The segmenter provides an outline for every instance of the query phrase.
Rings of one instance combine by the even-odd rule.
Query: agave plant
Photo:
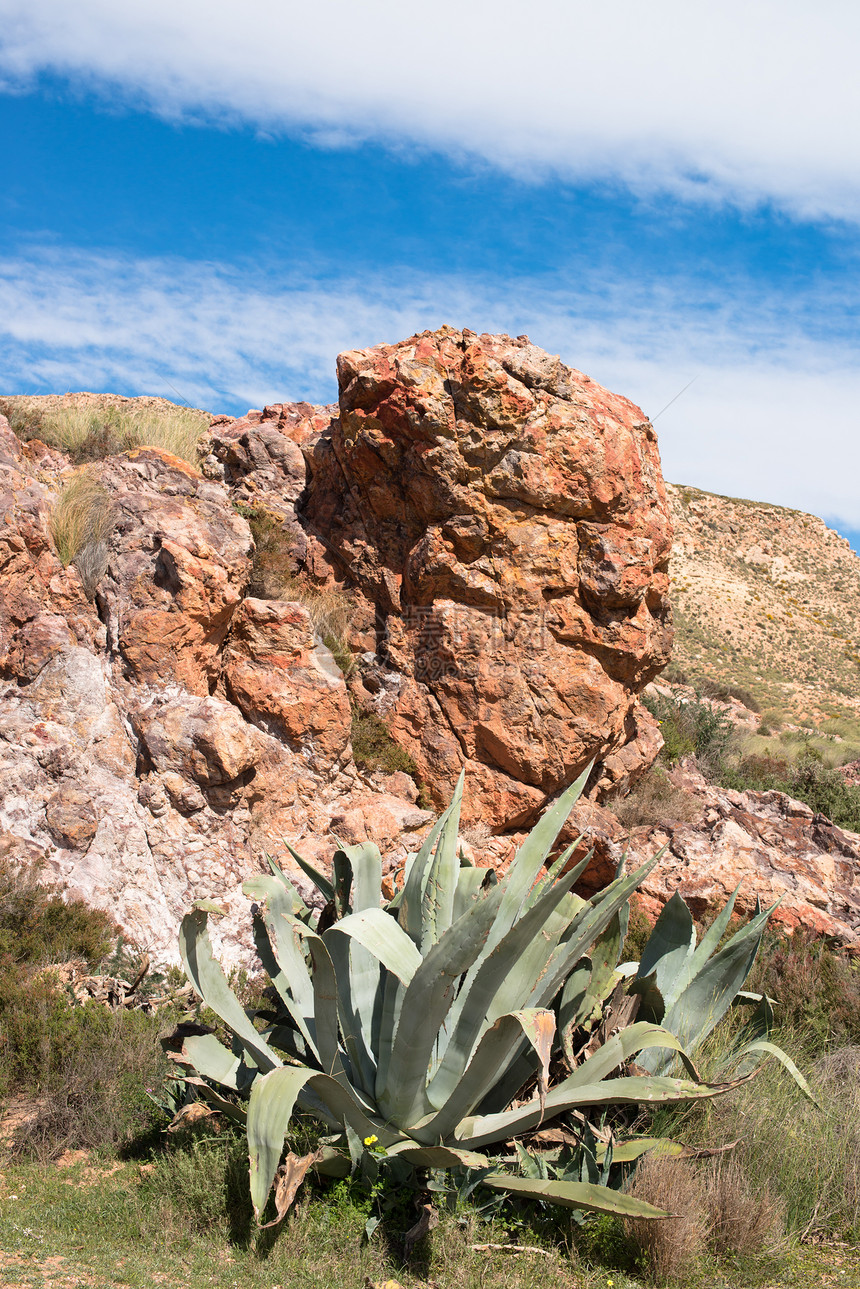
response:
[[[629,991],[641,997],[638,1016],[669,1029],[679,1040],[688,1056],[692,1057],[734,1003],[754,1004],[756,1011],[731,1054],[734,1060],[771,1054],[781,1062],[807,1097],[813,1099],[806,1081],[784,1051],[767,1040],[773,1017],[771,1000],[762,995],[746,992],[741,989],[751,970],[769,917],[776,905],[764,910],[757,904],[755,915],[723,944],[740,887],[738,886],[697,943],[696,931],[689,908],[677,891],[663,907],[643,950],[640,962],[619,967],[618,976],[634,974]],[[676,1059],[671,1051],[652,1049],[642,1054],[637,1064],[656,1075],[666,1073]]]
[[[580,1209],[656,1217],[666,1214],[594,1180],[519,1177],[498,1168],[484,1151],[568,1110],[591,1113],[619,1104],[711,1097],[728,1086],[700,1081],[679,1037],[660,1024],[638,1020],[577,1056],[570,1036],[600,1014],[601,1004],[615,984],[631,894],[660,856],[584,901],[571,890],[590,857],[570,867],[579,838],[545,872],[544,864],[585,782],[587,771],[545,812],[499,881],[492,871],[470,866],[457,850],[462,775],[452,801],[404,869],[403,885],[387,903],[382,898],[382,858],[374,845],[343,847],[334,855],[331,881],[292,852],[327,901],[323,914],[317,917],[279,866],[245,883],[244,891],[256,901],[255,942],[277,1003],[262,1031],[234,996],[212,951],[206,924],[217,907],[200,901],[181,923],[180,948],[188,978],[233,1034],[232,1051],[210,1033],[185,1037],[179,1057],[208,1098],[247,1124],[253,1206],[258,1218],[266,1205],[295,1106],[313,1115],[335,1135],[312,1161],[319,1171],[344,1172],[368,1150],[436,1170],[460,1165],[483,1170],[484,1184]],[[640,1066],[650,1051],[679,1057],[691,1077],[625,1072],[634,1054]],[[550,1085],[550,1061],[568,1051],[565,1075]],[[248,1098],[246,1111],[236,1103],[235,1094]]]

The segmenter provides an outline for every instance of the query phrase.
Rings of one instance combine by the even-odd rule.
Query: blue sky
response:
[[[397,339],[443,322],[530,337],[656,415],[665,475],[672,481],[812,510],[855,539],[860,529],[857,339],[860,302],[860,97],[853,65],[860,17],[848,3],[725,2],[712,8],[677,2],[534,0],[527,12],[511,0],[439,0],[428,12],[381,0],[366,3],[208,0],[78,0],[0,0],[0,332],[0,388],[10,393],[88,388],[157,393],[235,414],[275,399],[332,400],[337,351]]]

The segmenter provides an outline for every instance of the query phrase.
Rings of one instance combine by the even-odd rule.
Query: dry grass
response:
[[[626,1222],[628,1237],[647,1267],[649,1275],[658,1283],[686,1278],[692,1275],[700,1258],[705,1251],[709,1224],[706,1189],[693,1164],[686,1160],[648,1155],[639,1166],[626,1188],[629,1194],[677,1215],[664,1220],[631,1219]]]
[[[766,1183],[753,1186],[750,1178],[735,1160],[719,1157],[705,1174],[705,1192],[709,1229],[708,1242],[714,1253],[747,1256],[775,1249],[782,1235],[784,1207],[771,1193]]]
[[[608,801],[606,807],[613,812],[623,827],[630,829],[642,826],[651,826],[659,822],[688,822],[698,817],[702,809],[700,801],[692,795],[675,786],[664,769],[656,764],[634,787],[627,796]]]
[[[352,612],[352,603],[348,594],[339,587],[316,588],[301,582],[297,576],[297,562],[290,533],[285,527],[283,517],[265,507],[240,504],[235,508],[249,523],[255,546],[249,594],[258,598],[294,601],[302,604],[310,614],[314,631],[331,651],[339,667],[348,676],[353,669],[354,659],[346,641]]]
[[[74,561],[86,593],[92,596],[106,566],[108,554],[107,544],[115,524],[115,515],[108,492],[91,472],[82,470],[73,475],[64,486],[53,508],[49,527],[58,555],[65,568]]]
[[[173,406],[73,405],[22,409],[12,424],[21,437],[38,437],[51,446],[69,455],[75,464],[84,464],[139,447],[154,447],[170,453],[194,466],[198,463],[197,442],[209,425],[208,414],[192,409]]]

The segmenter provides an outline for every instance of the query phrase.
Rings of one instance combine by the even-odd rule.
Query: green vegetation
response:
[[[353,702],[352,711],[351,740],[355,765],[368,772],[379,771],[389,774],[401,771],[413,777],[418,773],[412,757],[395,743],[383,721],[375,713],[362,710],[357,704]]]
[[[830,726],[848,730],[856,738],[854,723],[827,721],[818,734],[784,732],[775,745],[770,739],[737,733],[729,717],[701,699],[677,701],[662,695],[644,698],[646,706],[659,721],[665,742],[660,760],[671,767],[684,756],[694,756],[700,769],[711,781],[738,791],[779,791],[801,801],[839,826],[860,832],[860,788],[846,782],[835,766],[826,762],[828,756],[843,762],[854,759],[859,747],[853,742],[834,743]],[[628,810],[632,817],[639,817],[635,798]]]
[[[0,1188],[0,1266],[4,1284],[109,1283],[346,1289],[365,1280],[421,1289],[429,1283],[529,1288],[628,1289],[667,1283],[716,1288],[815,1284],[836,1266],[860,1275],[860,975],[856,966],[813,937],[764,929],[766,914],[743,924],[726,907],[709,926],[695,928],[681,899],[673,899],[653,929],[631,900],[635,876],[584,903],[568,893],[563,859],[530,891],[569,799],[523,848],[511,876],[499,883],[455,856],[456,800],[437,826],[435,840],[408,867],[405,887],[385,906],[376,884],[382,865],[369,845],[340,851],[329,883],[305,864],[327,903],[321,916],[307,907],[276,868],[247,887],[259,904],[256,940],[273,985],[236,976],[236,1001],[205,946],[205,909],[189,915],[184,930],[186,961],[201,997],[172,1044],[207,1077],[203,1088],[169,1081],[155,1039],[167,1019],[75,1002],[44,964],[74,957],[118,971],[130,961],[108,917],[37,883],[36,868],[0,866],[0,1034],[5,1079],[0,1107],[37,1113],[16,1128]],[[467,1120],[442,1147],[420,1115],[403,1138],[392,1103],[384,1120],[374,1109],[376,1090],[358,1082],[365,1036],[374,1042],[361,1001],[375,978],[391,1022],[388,1096],[416,1112],[450,1052],[467,1053],[450,1082]],[[773,1034],[808,1074],[817,1108],[772,1061],[746,1082],[756,1051],[749,1040],[772,1010],[732,1002],[754,959],[746,987],[773,999]],[[287,1169],[315,1163],[283,1222],[262,1230],[253,1219],[284,1149]],[[657,1083],[688,1091],[680,1101],[626,1094],[625,1085]],[[696,1075],[672,1068],[672,1030],[695,1055]],[[80,1144],[97,1151],[66,1169],[42,1163]],[[494,946],[492,927],[518,889],[520,909]],[[462,966],[451,1007],[440,1031],[431,1017]],[[328,1125],[314,1119],[325,1102],[323,1061],[334,1074]],[[681,1215],[661,1220],[618,1215],[634,1204]],[[257,1146],[253,1191],[249,1185],[246,1114]],[[267,1216],[286,1206],[284,1171],[280,1171]],[[170,1132],[146,1089],[179,1113]],[[295,1089],[316,1093],[305,1111],[288,1114]],[[472,1010],[486,1019],[468,1042],[463,1027]],[[547,980],[547,964],[558,980],[535,993],[527,978]],[[588,1215],[584,1195],[614,1211]],[[430,1234],[417,1223],[423,1211],[439,1221]],[[407,985],[405,960],[407,939],[416,965]],[[482,1088],[474,1064],[487,1046]],[[573,963],[564,986],[559,951]],[[615,963],[637,963],[619,981]],[[501,1050],[516,1040],[513,1062]]]
[[[92,406],[78,405],[41,407],[20,399],[0,399],[0,414],[6,415],[14,432],[23,440],[40,439],[49,446],[68,454],[75,465],[86,464],[139,447],[154,447],[169,453],[196,467],[198,460],[197,443],[209,425],[209,416],[204,412],[170,405],[150,406],[115,404]]]
[[[85,972],[101,965],[129,966],[129,955],[110,916],[76,899],[64,900],[59,886],[39,883],[40,868],[32,863],[16,867],[7,859],[0,861],[0,1107],[18,1107],[18,1123],[12,1139],[16,1148],[49,1159],[69,1148],[117,1146],[149,1130],[161,1116],[144,1088],[157,1086],[169,1071],[158,1041],[163,1021],[133,1010],[112,1011],[97,1003],[78,1004],[54,967],[72,961]]]
[[[642,1136],[609,1142],[581,1118],[625,1104],[653,1105],[713,1097],[726,1088],[700,1079],[691,1058],[733,1003],[754,961],[769,912],[762,912],[724,941],[735,899],[731,899],[698,942],[690,912],[678,894],[668,902],[645,944],[638,968],[619,967],[632,894],[655,860],[584,901],[571,888],[591,856],[570,868],[574,842],[541,877],[544,863],[587,778],[589,767],[536,825],[502,878],[467,864],[456,854],[463,776],[451,803],[407,865],[403,885],[386,904],[382,899],[382,858],[370,843],[336,851],[330,881],[292,851],[327,903],[322,914],[314,913],[273,860],[271,876],[249,879],[243,890],[258,903],[254,942],[272,982],[265,1009],[252,1013],[238,1003],[211,951],[207,919],[218,907],[200,901],[181,923],[180,950],[189,980],[234,1036],[231,1049],[210,1033],[177,1034],[173,1057],[196,1076],[195,1087],[214,1108],[247,1125],[253,1210],[261,1218],[275,1179],[275,1219],[283,1218],[307,1169],[342,1178],[357,1169],[373,1185],[413,1186],[416,1170],[466,1169],[486,1188],[572,1208],[654,1219],[667,1213],[612,1188],[611,1164],[630,1162],[655,1149],[677,1154],[674,1144]],[[535,1157],[519,1149],[519,1169],[512,1172],[497,1152],[511,1140],[574,1110],[580,1121],[576,1150]],[[314,1153],[279,1164],[296,1105],[335,1132]],[[766,1040],[770,1004],[762,998],[735,1060],[776,1054],[804,1087],[789,1059]]]

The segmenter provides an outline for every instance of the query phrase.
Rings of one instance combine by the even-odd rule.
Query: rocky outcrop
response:
[[[804,804],[778,792],[738,792],[708,784],[692,763],[684,763],[670,774],[676,785],[693,796],[700,810],[696,819],[679,823],[667,822],[632,832],[627,863],[628,871],[665,848],[664,854],[639,890],[644,908],[654,916],[677,889],[697,916],[713,913],[740,884],[736,908],[740,914],[753,914],[757,899],[765,907],[780,901],[771,919],[787,928],[806,927],[860,953],[860,835],[839,828]],[[624,842],[619,828],[614,841],[614,853],[620,856]],[[607,858],[611,860],[613,848],[607,848]]]
[[[285,841],[324,868],[336,844],[376,840],[383,852],[387,885],[432,820],[426,797],[441,805],[465,765],[468,796],[462,845],[477,863],[506,866],[525,827],[543,804],[595,757],[595,770],[569,827],[595,852],[583,886],[592,890],[612,876],[626,849],[625,834],[602,798],[633,783],[659,752],[661,734],[636,697],[666,661],[671,640],[666,569],[671,537],[654,433],[638,410],[527,342],[444,329],[395,345],[341,355],[339,407],[281,404],[210,425],[200,472],[162,452],[142,448],[93,466],[111,515],[79,564],[62,565],[51,534],[51,516],[73,471],[67,458],[35,441],[22,445],[0,420],[0,857],[44,860],[50,872],[111,912],[156,961],[174,957],[177,921],[194,898],[215,897],[228,909],[219,929],[226,958],[241,956],[250,921],[240,882],[273,854],[307,890]],[[683,785],[702,807],[694,821],[634,831],[627,862],[631,866],[669,843],[642,896],[653,910],[676,888],[702,913],[743,878],[740,907],[784,896],[777,917],[856,943],[860,841],[777,794],[736,794],[711,788],[688,770]],[[416,768],[416,777],[358,770],[349,733],[354,703],[379,717]],[[318,606],[346,591],[350,612],[335,643]],[[261,515],[277,538],[271,576],[259,577],[262,545]]]
[[[545,802],[596,757],[594,792],[631,783],[651,762],[661,743],[653,723],[636,701],[637,692],[665,665],[671,642],[667,570],[671,533],[654,432],[640,410],[529,343],[445,328],[396,345],[342,354],[338,360],[341,414],[315,437],[299,430],[311,478],[301,513],[310,534],[323,535],[331,565],[356,588],[354,637],[363,659],[361,700],[375,708],[398,743],[409,753],[438,805],[447,798],[462,766],[467,770],[466,819],[489,818],[501,829],[531,821]]]
[[[476,857],[502,862],[510,843],[501,837],[486,851],[490,832],[523,823],[595,756],[594,793],[633,779],[656,753],[660,740],[635,694],[665,661],[670,640],[665,563],[670,539],[654,434],[639,411],[528,343],[444,329],[403,343],[340,356],[340,407],[283,404],[211,423],[200,472],[159,450],[140,448],[85,468],[97,481],[101,523],[83,531],[76,560],[63,567],[52,536],[52,519],[75,472],[67,458],[37,441],[21,444],[0,417],[0,848],[4,856],[44,859],[50,874],[114,913],[129,934],[160,960],[173,955],[178,918],[196,896],[220,898],[228,912],[220,933],[238,954],[249,922],[239,883],[271,854],[292,869],[286,839],[325,866],[336,841],[378,840],[390,876],[433,818],[410,776],[361,773],[352,758],[351,703],[373,709],[413,761],[425,792],[441,804],[465,763],[470,791],[468,818],[481,824]],[[352,607],[337,661],[354,654],[351,694],[313,605],[335,583],[348,589]],[[277,576],[262,579],[249,523],[263,514],[278,540]]]

